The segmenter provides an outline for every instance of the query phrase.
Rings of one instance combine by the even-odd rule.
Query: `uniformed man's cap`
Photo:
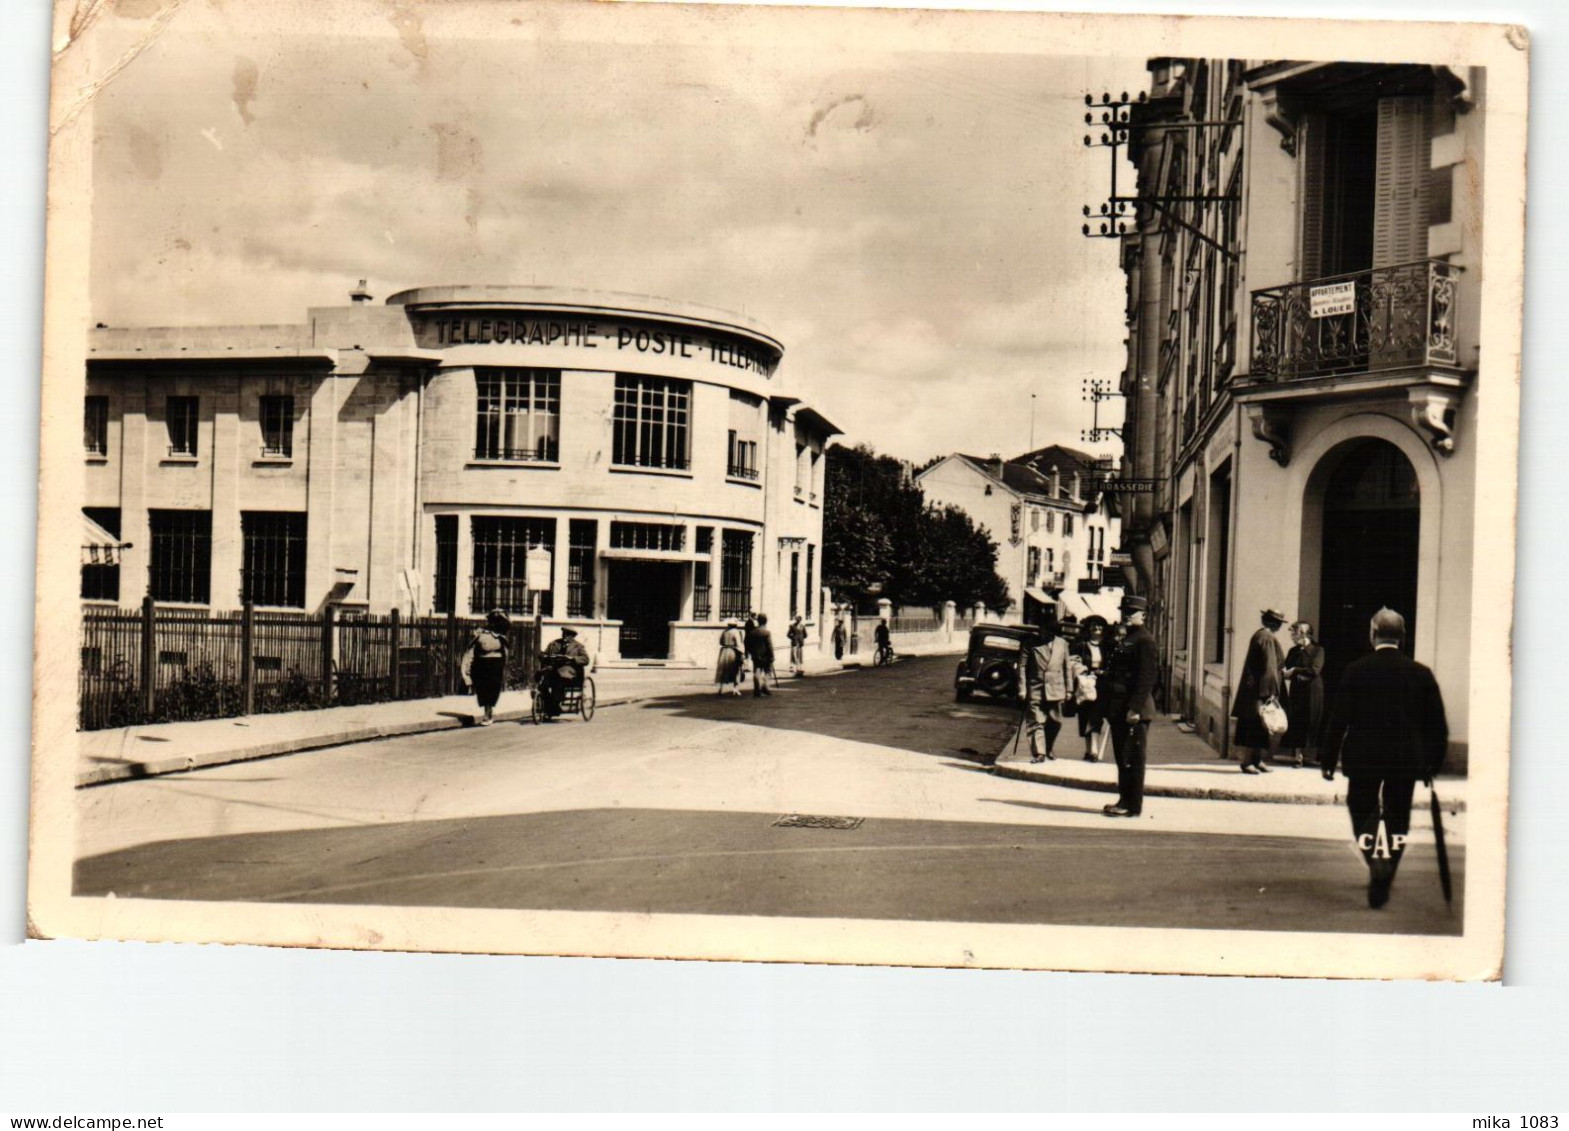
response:
[[[561,631],[561,635],[566,638],[574,638],[577,634],[575,629],[568,627],[563,627]]]
[[[1124,612],[1148,612],[1148,600],[1145,596],[1133,595],[1127,595],[1122,600],[1120,608]]]

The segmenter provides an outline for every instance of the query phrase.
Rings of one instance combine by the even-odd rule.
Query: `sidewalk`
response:
[[[375,739],[474,726],[480,713],[471,694],[436,698],[187,722],[167,723],[79,733],[77,787],[159,775]],[[712,672],[699,669],[613,669],[594,672],[597,706],[602,707],[667,695],[712,692]],[[499,722],[528,718],[532,704],[527,690],[503,693],[495,715]]]
[[[1338,775],[1333,782],[1325,781],[1319,769],[1311,765],[1298,769],[1283,761],[1275,763],[1271,772],[1257,775],[1242,774],[1238,761],[1225,761],[1198,736],[1178,731],[1173,720],[1159,717],[1152,725],[1148,743],[1145,796],[1308,805],[1345,805],[1346,779]],[[1016,753],[1010,745],[990,771],[997,776],[1072,788],[1115,794],[1117,773],[1108,739],[1101,764],[1083,761],[1083,743],[1069,724],[1058,739],[1056,761],[1030,763],[1026,742],[1020,742]],[[1436,784],[1445,811],[1452,814],[1466,811],[1467,780],[1442,776]],[[1418,803],[1426,805],[1426,790],[1418,789]]]

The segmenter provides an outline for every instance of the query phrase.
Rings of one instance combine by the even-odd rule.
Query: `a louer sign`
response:
[[[1311,317],[1315,319],[1351,313],[1355,310],[1355,281],[1346,281],[1321,285],[1312,287],[1309,292]]]

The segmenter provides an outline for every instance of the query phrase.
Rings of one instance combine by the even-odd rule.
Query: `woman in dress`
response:
[[[476,630],[465,652],[464,661],[466,675],[483,713],[478,725],[489,726],[494,722],[494,710],[504,685],[509,647],[510,621],[500,608],[491,610],[487,615],[485,626]]]
[[[737,620],[730,619],[725,622],[725,627],[720,636],[718,658],[716,666],[715,679],[720,696],[727,693],[740,696],[744,668],[744,640]]]
[[[1305,756],[1315,762],[1319,761],[1317,749],[1323,715],[1324,693],[1322,677],[1325,664],[1325,649],[1313,639],[1311,624],[1303,621],[1292,626],[1291,633],[1294,645],[1285,660],[1282,673],[1288,692],[1287,707],[1289,726],[1282,744],[1293,752],[1295,767],[1303,767]]]
[[[1071,669],[1073,676],[1073,694],[1076,701],[1079,733],[1085,740],[1085,761],[1101,762],[1107,735],[1104,712],[1098,693],[1099,677],[1104,673],[1107,650],[1103,645],[1104,623],[1098,618],[1087,618],[1082,627],[1080,638],[1075,644]]]

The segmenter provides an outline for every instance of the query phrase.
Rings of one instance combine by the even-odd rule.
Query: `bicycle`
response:
[[[885,666],[893,663],[896,657],[891,644],[884,644],[878,646],[874,656],[874,666]]]

